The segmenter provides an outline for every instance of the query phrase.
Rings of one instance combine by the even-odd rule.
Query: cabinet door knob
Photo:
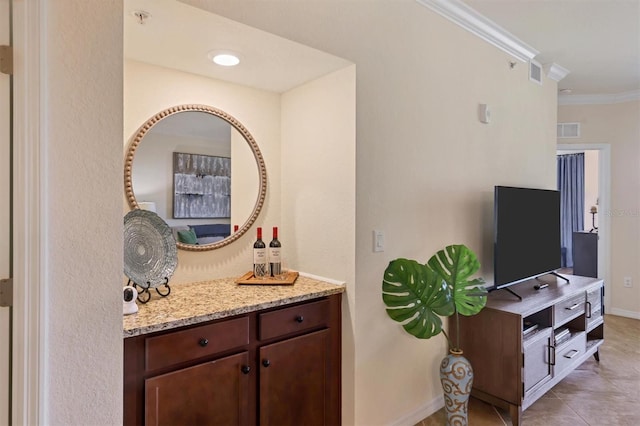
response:
[[[297,315],[295,319],[298,323],[302,323],[304,321],[304,317],[301,315]]]
[[[270,365],[270,361],[267,359],[263,359],[262,363],[264,367],[269,367]]]
[[[198,343],[202,347],[206,347],[208,344],[208,340],[205,338],[201,338]]]
[[[243,365],[241,368],[242,373],[245,374],[249,374],[250,370],[251,370],[250,366],[246,365]]]

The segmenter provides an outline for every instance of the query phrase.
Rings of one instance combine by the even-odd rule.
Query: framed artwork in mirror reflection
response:
[[[227,157],[222,157],[206,155],[173,152],[173,218],[177,219],[188,218],[230,218],[231,200],[231,159]]]

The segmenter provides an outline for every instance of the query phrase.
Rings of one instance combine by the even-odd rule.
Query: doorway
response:
[[[610,309],[610,286],[609,282],[610,272],[610,217],[606,213],[610,211],[610,144],[557,144],[557,155],[581,152],[586,153],[585,159],[586,167],[596,170],[585,174],[585,205],[584,230],[588,232],[595,226],[598,233],[597,262],[598,278],[604,279],[605,289],[605,309]],[[591,214],[592,207],[595,207],[597,212],[595,216]]]

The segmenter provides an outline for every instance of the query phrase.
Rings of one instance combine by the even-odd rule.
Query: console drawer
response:
[[[585,293],[580,293],[557,303],[553,306],[554,314],[554,327],[558,327],[567,321],[580,315],[585,312]]]
[[[296,332],[305,330],[320,326],[326,326],[329,316],[329,300],[322,300],[315,302],[309,303],[282,309],[265,313],[259,315],[259,338],[263,340],[281,336]]]
[[[603,315],[602,308],[602,287],[598,287],[598,288],[587,291],[587,303],[586,310],[587,326],[600,319]]]
[[[586,351],[586,335],[584,332],[580,332],[565,343],[555,348],[555,358],[554,375],[558,374],[578,360]]]
[[[601,319],[603,315],[602,310],[602,305],[600,304],[596,305],[592,305],[588,304],[587,307],[587,313],[586,317],[587,323],[587,327],[588,327],[592,324]]]
[[[195,359],[249,344],[249,320],[247,316],[234,319],[210,324],[145,339],[145,367],[147,371],[152,370]]]

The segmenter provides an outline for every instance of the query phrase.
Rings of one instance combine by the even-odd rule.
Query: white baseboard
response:
[[[444,407],[444,398],[442,394],[440,396],[425,404],[414,411],[405,415],[405,416],[390,424],[390,426],[411,426],[415,425],[424,419],[428,417],[440,409]]]
[[[609,312],[606,313],[609,314],[630,318],[635,319],[640,319],[640,312],[635,311],[631,311],[615,308],[611,308]]]

